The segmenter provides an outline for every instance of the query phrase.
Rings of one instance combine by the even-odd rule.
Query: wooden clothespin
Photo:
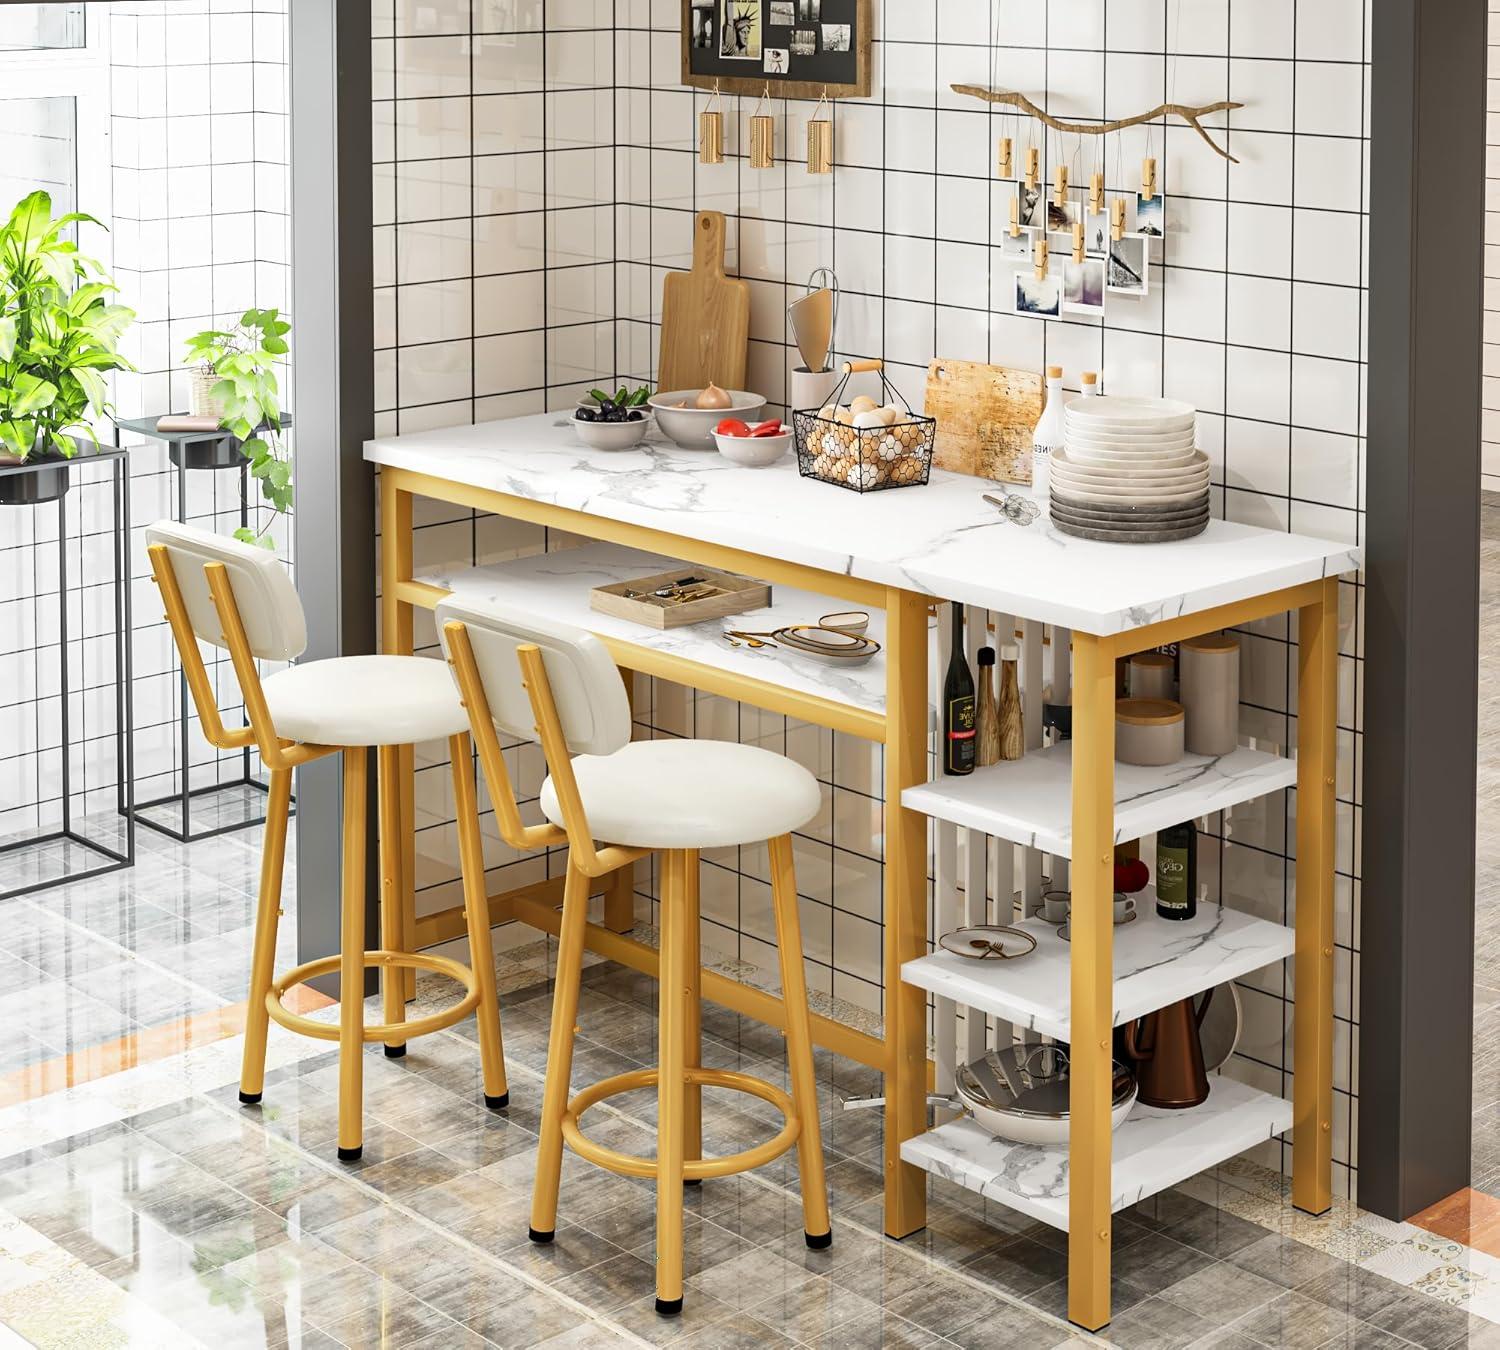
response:
[[[1014,178],[1013,140],[1010,136],[1000,137],[998,149],[998,177],[1005,179]]]
[[[1082,264],[1085,260],[1085,245],[1084,224],[1080,221],[1075,221],[1072,227],[1073,243],[1073,257],[1075,262]]]
[[[1045,235],[1037,238],[1034,245],[1035,275],[1038,280],[1044,280],[1048,276],[1049,266],[1049,245]]]
[[[1125,231],[1125,203],[1123,199],[1117,198],[1111,203],[1111,236],[1114,241],[1118,241],[1123,238]]]
[[[1088,209],[1090,214],[1096,214],[1103,210],[1104,196],[1104,174],[1096,172],[1091,175],[1090,190]]]
[[[1020,237],[1022,230],[1019,222],[1020,216],[1020,205],[1018,196],[1013,196],[1010,201],[1009,210],[1009,233],[1012,238]]]
[[[1026,153],[1025,183],[1027,188],[1035,189],[1039,183],[1040,171],[1040,150],[1036,147],[1029,147]]]
[[[1148,157],[1143,160],[1142,169],[1141,196],[1147,200],[1154,198],[1157,190],[1157,161],[1152,157]]]
[[[1054,189],[1054,201],[1060,207],[1066,205],[1068,190],[1068,170],[1066,165],[1060,164],[1056,169]]]

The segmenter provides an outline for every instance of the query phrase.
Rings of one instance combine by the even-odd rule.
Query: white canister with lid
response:
[[[1212,756],[1227,755],[1237,748],[1239,739],[1239,719],[1240,645],[1234,635],[1215,633],[1186,640],[1180,644],[1180,700],[1186,713],[1186,748],[1191,753]]]
[[[1141,652],[1130,657],[1128,675],[1129,695],[1134,698],[1171,699],[1174,693],[1175,666],[1171,656],[1161,652]]]

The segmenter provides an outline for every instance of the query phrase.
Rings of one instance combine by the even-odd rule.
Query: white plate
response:
[[[1092,480],[1079,480],[1054,477],[1051,484],[1055,493],[1066,496],[1082,492],[1103,494],[1121,501],[1164,495],[1179,495],[1191,498],[1207,492],[1213,484],[1207,476],[1190,481],[1130,484]]]
[[[1065,431],[1065,442],[1111,453],[1133,453],[1176,449],[1191,447],[1196,438],[1196,432],[1190,429],[1162,436],[1135,436],[1124,434],[1099,433],[1087,428],[1068,427]]]
[[[1125,396],[1083,396],[1072,400],[1065,405],[1066,415],[1095,424],[1120,424],[1140,430],[1161,430],[1168,426],[1196,420],[1197,410],[1193,406],[1176,400]]]
[[[1212,471],[1207,457],[1202,455],[1178,465],[1156,466],[1137,465],[1123,466],[1110,466],[1076,462],[1071,455],[1059,451],[1052,456],[1051,474],[1076,480],[1130,484],[1168,482],[1206,477]]]
[[[1150,456],[1106,456],[1070,448],[1066,451],[1069,464],[1077,469],[1129,475],[1139,471],[1185,472],[1202,466],[1195,449]]]
[[[1136,492],[1112,489],[1101,491],[1078,488],[1070,485],[1059,493],[1065,506],[1070,501],[1086,505],[1097,504],[1140,507],[1149,505],[1162,506],[1184,506],[1199,500],[1208,501],[1209,487],[1196,488],[1183,492],[1173,490],[1163,491],[1147,490]]]

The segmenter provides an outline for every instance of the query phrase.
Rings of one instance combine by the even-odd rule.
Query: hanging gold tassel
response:
[[[775,117],[758,112],[750,117],[750,168],[758,170],[772,169],[775,165]],[[769,86],[768,81],[761,103],[757,105],[758,109],[766,105],[769,99]]]
[[[809,175],[831,174],[834,166],[833,145],[833,129],[830,117],[821,117],[817,115],[828,104],[826,87],[808,127],[807,168]]]
[[[724,127],[721,107],[713,106],[721,103],[719,86],[716,82],[713,96],[699,118],[699,163],[709,165],[724,163]]]
[[[1147,200],[1154,198],[1157,190],[1157,162],[1155,158],[1150,157],[1143,159],[1141,187],[1141,196]]]
[[[998,176],[1003,179],[1011,179],[1014,175],[1013,140],[1010,136],[1000,137],[998,153]]]

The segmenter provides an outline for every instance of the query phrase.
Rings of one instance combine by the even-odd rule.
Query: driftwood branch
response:
[[[1191,126],[1216,153],[1232,163],[1239,163],[1238,159],[1216,143],[1202,125],[1199,119],[1210,114],[1243,108],[1243,104],[1227,100],[1203,106],[1166,103],[1136,116],[1103,123],[1080,123],[1061,120],[1049,114],[1021,93],[988,89],[977,85],[955,84],[951,86],[955,93],[976,98],[985,102],[1013,107],[1039,120],[1059,133],[1099,136],[1168,116],[1176,116]]]

